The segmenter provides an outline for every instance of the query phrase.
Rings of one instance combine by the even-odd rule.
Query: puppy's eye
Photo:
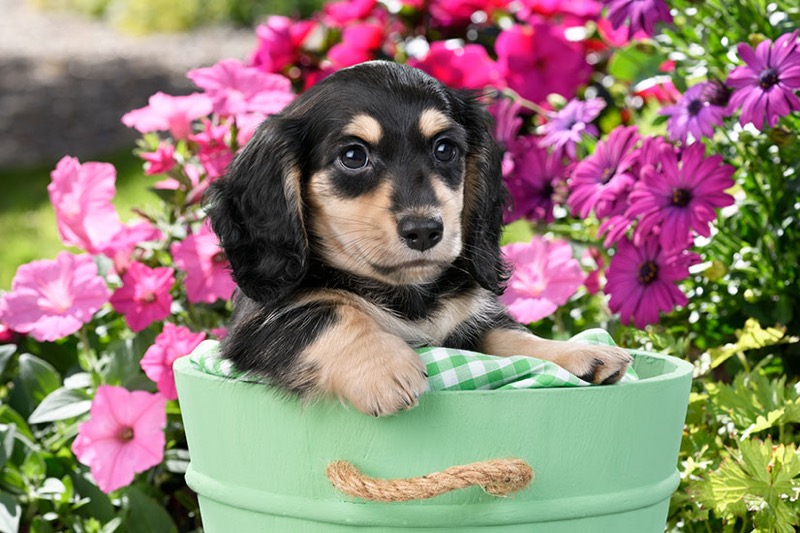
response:
[[[363,168],[367,165],[369,160],[367,152],[365,148],[359,145],[353,145],[344,149],[340,156],[340,160],[343,166],[344,166],[348,169],[355,170]]]
[[[457,148],[453,142],[444,139],[437,142],[434,148],[434,157],[441,162],[451,162],[455,157],[457,152]]]

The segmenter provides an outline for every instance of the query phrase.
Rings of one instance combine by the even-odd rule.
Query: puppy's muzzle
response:
[[[397,221],[397,226],[398,234],[409,248],[422,252],[432,248],[438,244],[442,239],[444,230],[442,221],[436,218],[413,216],[406,216]]]

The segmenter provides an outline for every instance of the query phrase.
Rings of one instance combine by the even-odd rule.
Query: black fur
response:
[[[418,70],[390,63],[378,62],[339,71],[310,89],[279,114],[265,121],[232,165],[227,176],[214,183],[206,195],[207,213],[233,268],[233,277],[240,288],[230,329],[221,349],[238,369],[270,376],[273,382],[302,394],[304,386],[296,384],[297,356],[338,319],[335,307],[327,304],[292,305],[298,297],[312,297],[316,290],[331,289],[354,294],[389,311],[405,321],[426,320],[451,298],[481,288],[495,295],[502,293],[508,272],[499,248],[503,205],[506,199],[500,172],[501,153],[489,132],[492,119],[473,93],[451,90]],[[456,191],[464,179],[467,219],[462,225],[462,254],[435,280],[419,285],[393,286],[337,269],[322,262],[314,250],[320,243],[307,230],[308,209],[303,207],[310,175],[329,164],[340,148],[330,141],[356,112],[365,112],[391,124],[409,120],[432,106],[444,111],[464,129],[453,138],[465,157],[452,165],[433,163],[446,185]],[[387,136],[381,140],[385,152],[391,151],[398,160],[417,170],[401,178],[406,180],[394,203],[422,205],[432,196],[417,174],[429,171],[431,163],[419,158],[421,139]],[[498,304],[497,309],[454,328],[445,339],[455,347],[475,349],[481,335],[492,328],[514,324]],[[362,181],[342,179],[341,191],[356,197],[378,186],[366,178]]]

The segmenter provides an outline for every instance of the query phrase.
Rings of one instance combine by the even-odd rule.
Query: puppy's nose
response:
[[[408,216],[399,220],[397,225],[399,235],[409,247],[422,252],[433,247],[442,240],[443,232],[443,225],[440,219],[414,216]]]

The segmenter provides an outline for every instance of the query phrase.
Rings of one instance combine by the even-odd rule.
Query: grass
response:
[[[55,163],[46,166],[16,169],[0,169],[0,179],[4,192],[0,199],[0,233],[3,237],[0,252],[0,290],[7,290],[19,265],[38,259],[54,258],[58,252],[65,249],[58,236],[54,211],[47,192],[51,170],[55,168]],[[126,152],[95,160],[113,163],[117,170],[117,192],[114,203],[124,222],[132,218],[131,208],[155,204],[159,200],[148,189],[158,178],[150,176],[145,176],[142,169],[142,161],[130,152]]]

